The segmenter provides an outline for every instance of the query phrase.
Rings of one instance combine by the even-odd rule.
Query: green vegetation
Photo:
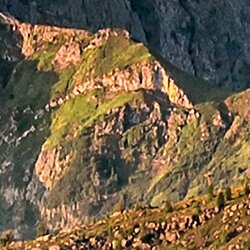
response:
[[[164,208],[166,212],[166,213],[170,213],[173,212],[173,208],[171,202],[167,200],[164,202]]]
[[[170,214],[166,214],[166,207],[158,208],[151,208],[141,207],[137,209],[125,211],[124,213],[109,214],[99,221],[94,221],[84,226],[61,232],[48,240],[39,239],[36,241],[18,243],[19,249],[21,250],[34,247],[39,243],[42,248],[47,249],[52,246],[56,246],[73,248],[73,246],[80,243],[87,248],[90,245],[96,244],[101,241],[112,242],[113,248],[123,249],[125,243],[127,248],[137,241],[138,245],[137,248],[140,249],[143,242],[152,246],[157,246],[158,249],[189,249],[198,249],[202,246],[206,249],[214,248],[215,249],[228,249],[229,246],[235,246],[240,244],[241,249],[248,249],[249,243],[249,233],[245,231],[249,229],[250,217],[246,215],[246,210],[250,211],[245,205],[249,203],[247,196],[236,198],[228,203],[227,209],[221,208],[220,212],[206,212],[210,209],[214,209],[214,204],[210,203],[207,204],[206,195],[196,200],[189,200],[176,203],[171,206],[174,211]],[[198,224],[199,218],[205,214],[210,213],[210,217]],[[178,237],[174,238],[170,236],[177,232]],[[16,249],[14,244],[7,249]],[[237,211],[231,209],[236,205],[238,207]],[[232,215],[228,213],[228,209],[234,211]],[[203,201],[202,210],[200,209],[201,205],[199,201]],[[194,213],[193,207],[200,210]],[[164,240],[160,239],[160,235],[164,236]],[[192,203],[192,208],[186,205]],[[161,234],[156,233],[161,229]],[[132,243],[128,239],[133,239]],[[242,209],[238,209],[241,205]]]
[[[250,189],[249,184],[247,181],[244,186],[244,193],[245,195],[249,195],[250,193]]]
[[[102,104],[96,109],[96,112],[92,113],[91,117],[85,122],[84,126],[91,126],[95,120],[96,120],[101,117],[102,117],[111,109],[119,108],[120,107],[124,106],[128,103],[132,101],[140,101],[141,98],[143,98],[143,92],[137,91],[139,92],[124,92],[116,93],[116,95],[114,96],[107,96],[107,98],[106,100],[104,99]]]
[[[14,239],[14,235],[12,231],[10,230],[6,231],[5,231],[0,234],[0,247],[4,247],[9,245]]]
[[[216,204],[219,209],[223,209],[225,205],[225,200],[224,193],[223,192],[219,192],[217,196],[216,203]]]
[[[125,210],[125,203],[124,196],[122,195],[119,200],[114,206],[113,211],[115,212],[119,212]]]
[[[232,195],[231,188],[230,187],[226,187],[225,192],[225,197],[226,201],[230,201],[232,199]]]
[[[40,222],[37,227],[36,230],[36,236],[37,238],[43,236],[47,235],[49,232],[46,227],[45,224],[45,223]]]
[[[47,141],[46,144],[53,147],[59,144],[61,140],[68,136],[68,132],[71,131],[75,133],[81,129],[83,122],[89,118],[93,113],[95,109],[97,102],[91,98],[93,93],[89,93],[88,95],[84,96],[79,96],[67,102],[60,106],[58,110],[53,114],[51,128],[51,135]]]
[[[73,81],[73,76],[75,72],[75,67],[70,67],[66,69],[64,69],[61,73],[60,71],[59,77],[59,81],[54,84],[51,89],[51,99],[56,98],[62,96],[64,97],[67,91],[69,86],[70,86],[72,81]]]
[[[148,51],[143,44],[134,43],[122,36],[116,37],[111,37],[100,46],[86,51],[83,56],[82,61],[74,77],[76,79],[83,82],[85,80],[94,78],[112,72],[116,69],[120,69],[121,70],[131,65],[150,59],[151,55]],[[73,81],[69,88],[73,89]]]
[[[37,68],[38,70],[47,71],[52,71],[53,69],[53,67],[52,62],[56,55],[60,47],[60,45],[49,45],[46,50],[38,51],[30,57],[30,60],[37,60],[38,62]]]
[[[200,214],[201,216],[202,212],[200,202],[196,201],[198,202],[195,202],[193,206],[194,208],[194,214],[199,216]]]
[[[207,191],[210,198],[211,199],[213,199],[214,195],[214,188],[212,184],[211,183],[208,187],[208,190]]]
[[[12,80],[4,91],[8,99],[7,104],[10,107],[15,107],[17,104],[20,109],[22,108],[24,109],[31,105],[33,110],[38,110],[45,107],[48,102],[50,98],[50,89],[57,80],[57,74],[54,72],[45,72],[37,70],[37,62],[29,60],[30,61],[25,61],[20,64],[17,69]]]
[[[165,94],[155,90],[121,91],[114,93],[104,88],[94,89],[76,96],[71,93],[75,83],[87,84],[89,80],[94,80],[100,86],[99,78],[105,74],[112,75],[115,70],[128,69],[132,65],[144,62],[150,62],[159,58],[141,44],[135,43],[121,36],[110,38],[98,47],[94,47],[84,52],[80,63],[64,70],[54,69],[52,62],[58,50],[63,43],[63,37],[57,46],[47,44],[47,49],[39,51],[29,58],[22,61],[15,66],[0,60],[0,69],[4,76],[2,86],[6,85],[0,102],[1,108],[0,130],[4,132],[0,139],[0,165],[11,160],[10,173],[7,179],[11,180],[15,188],[25,189],[30,181],[41,148],[48,150],[56,148],[60,154],[54,165],[59,168],[64,164],[58,175],[47,169],[49,177],[53,183],[53,187],[44,200],[46,206],[51,209],[64,204],[69,206],[78,202],[80,207],[78,216],[96,217],[111,210],[122,211],[125,207],[132,208],[140,200],[136,207],[137,212],[124,220],[125,225],[121,235],[132,234],[133,228],[131,221],[143,224],[146,220],[160,223],[170,216],[180,213],[189,215],[197,221],[203,210],[203,204],[200,200],[187,205],[185,209],[175,209],[173,202],[206,194],[210,197],[206,201],[210,207],[216,204],[222,212],[226,202],[230,205],[237,197],[232,195],[233,190],[226,188],[225,193],[220,192],[215,200],[215,191],[221,186],[226,176],[228,186],[232,183],[242,183],[245,179],[245,173],[249,165],[250,156],[249,107],[249,93],[245,92],[235,95],[222,91],[179,70],[159,57],[162,64],[195,106],[191,110],[171,105]],[[214,237],[214,228],[218,229],[215,218],[197,230],[189,230],[197,236],[197,242],[192,242],[190,249],[202,248],[205,232],[209,232],[209,240],[217,243],[216,247],[238,238],[233,227],[220,238],[221,242]],[[95,232],[106,235],[112,239],[112,234],[118,223],[108,218],[107,225],[90,227],[88,234]],[[45,109],[50,100],[68,96],[64,103],[55,108]],[[157,210],[167,198],[165,205],[156,212],[142,206],[148,203]],[[212,185],[207,186],[206,172],[215,173],[211,178]],[[43,236],[46,232],[46,228],[40,225],[37,234]],[[155,101],[160,107],[159,114],[153,113]],[[249,187],[246,183],[243,195],[249,195]],[[126,195],[126,199],[117,201],[119,195]],[[62,219],[58,216],[51,223],[56,223]],[[138,212],[147,214],[138,219]],[[43,163],[46,168],[48,157]],[[121,247],[119,238],[118,243],[117,248]],[[87,46],[87,39],[82,46]]]
[[[119,37],[110,37],[105,44],[100,48],[99,55],[96,59],[96,67],[95,74],[98,76],[111,72],[117,68],[121,70],[130,65],[138,63],[151,57],[151,55],[143,44],[134,43],[121,36]]]
[[[139,100],[141,97],[141,92],[132,92],[128,93],[126,92],[122,92],[118,94],[113,98],[108,96],[99,103],[98,95],[102,94],[102,90],[95,90],[87,94],[78,96],[75,98],[68,101],[59,107],[59,108],[53,115],[51,127],[51,135],[46,143],[47,147],[53,147],[59,144],[61,140],[67,139],[67,137],[71,138],[75,138],[83,129],[91,126],[99,119],[103,118],[110,109],[115,108],[121,107],[130,102],[131,101]],[[97,96],[97,98],[93,98],[93,96]]]

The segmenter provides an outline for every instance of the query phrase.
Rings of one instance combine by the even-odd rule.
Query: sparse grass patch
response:
[[[138,43],[134,43],[121,36],[119,37],[111,37],[107,40],[106,44],[102,47],[99,53],[99,56],[96,61],[96,75],[99,76],[108,73],[117,68],[121,70],[130,65],[135,64],[144,60],[148,59],[151,55],[143,44]]]
[[[108,111],[113,108],[117,108],[123,106],[127,103],[134,101],[140,101],[143,97],[142,91],[134,92],[121,92],[114,97],[112,96],[107,96],[105,97],[99,92],[102,91],[97,89],[88,93],[84,95],[80,95],[70,100],[63,104],[56,110],[52,116],[51,135],[48,139],[46,143],[46,147],[49,148],[53,147],[59,144],[62,139],[69,139],[76,138],[83,129],[92,126],[94,122],[95,122],[105,116]],[[93,98],[96,94],[97,98]],[[98,103],[101,99],[102,103]]]
[[[121,36],[116,37],[109,37],[109,39],[103,43],[100,47],[96,47],[92,49],[87,50],[83,55],[82,60],[80,64],[74,77],[74,80],[83,82],[90,79],[107,74],[117,69],[121,70],[129,66],[151,58],[151,55],[143,44],[134,43]],[[72,89],[74,84],[74,81],[70,84],[69,88]]]
[[[68,101],[60,106],[58,110],[55,111],[52,117],[51,131],[51,135],[48,139],[46,143],[46,147],[53,147],[59,144],[64,137],[69,136],[68,134],[73,132],[72,137],[76,137],[74,134],[81,130],[85,119],[87,119],[92,115],[95,110],[96,102],[90,98],[93,93],[91,93],[84,95],[77,96],[77,97]]]
[[[51,98],[57,97],[57,95],[60,95],[65,96],[66,93],[73,80],[73,76],[75,72],[75,67],[72,67],[65,69],[61,72],[60,71],[59,77],[59,81],[54,84],[51,89]]]
[[[38,51],[31,56],[30,59],[31,60],[36,60],[38,61],[38,65],[37,66],[38,70],[48,71],[52,71],[53,69],[53,67],[52,62],[56,55],[60,47],[60,45],[48,45],[47,49],[46,50]]]

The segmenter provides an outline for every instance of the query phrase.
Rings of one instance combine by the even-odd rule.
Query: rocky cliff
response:
[[[249,66],[250,50],[248,41],[250,36],[249,29],[250,19],[249,14],[250,8],[248,0],[237,1],[235,0],[225,0],[221,1],[211,0],[207,1],[175,0],[168,1],[160,0],[146,0],[142,1],[132,0],[116,0],[115,2],[110,0],[98,1],[81,0],[69,1],[12,0],[12,1],[0,0],[0,10],[11,14],[24,21],[41,24],[46,24],[79,28],[94,32],[100,29],[107,28],[120,28],[128,30],[134,38],[145,43],[161,54],[176,66],[195,75],[214,82],[218,85],[232,89],[241,90],[249,87]]]
[[[197,196],[206,192],[208,175],[216,189],[231,184],[238,184],[245,181],[247,176],[250,146],[249,141],[249,90],[237,93],[220,90],[210,83],[190,75],[177,68],[156,53],[141,43],[135,42],[127,31],[120,29],[102,29],[94,33],[82,30],[26,23],[20,22],[12,17],[1,14],[1,51],[0,149],[0,229],[14,228],[16,238],[33,237],[36,224],[41,220],[51,232],[70,226],[79,225],[113,210],[114,205],[122,199],[126,208],[132,208],[139,200],[140,204],[157,206],[167,199],[175,201]]]

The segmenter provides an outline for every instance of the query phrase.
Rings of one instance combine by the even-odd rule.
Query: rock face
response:
[[[27,1],[15,0],[12,1],[0,0],[0,10],[10,13],[20,19],[34,23],[51,24],[85,29],[91,31],[96,31],[101,28],[108,28],[113,27],[127,29],[132,35],[136,39],[148,44],[160,53],[168,60],[180,68],[202,78],[214,81],[217,85],[226,87],[230,89],[244,89],[250,86],[249,77],[250,79],[249,67],[250,49],[248,41],[250,34],[249,28],[250,18],[248,14],[250,11],[248,0],[238,2],[234,0],[229,0],[220,1],[212,0],[207,2],[186,0],[174,1],[176,0],[167,1],[159,0],[139,2],[135,0],[118,0],[114,3],[109,0],[99,1],[80,0],[70,1],[37,1],[25,0]]]
[[[133,41],[127,31],[119,29],[103,29],[93,34],[89,31],[36,24],[24,23],[5,15],[0,15],[1,28],[0,61],[3,92],[0,99],[0,214],[0,230],[15,228],[15,238],[31,237],[38,222],[42,220],[51,231],[72,225],[77,225],[111,211],[117,206],[131,208],[139,200],[145,204],[159,205],[166,199],[176,201],[203,193],[207,190],[204,174],[211,172],[211,181],[216,189],[223,180],[229,183],[237,182],[238,178],[243,179],[248,168],[250,119],[248,104],[250,96],[250,90],[233,95],[214,87],[209,83],[187,74],[151,51],[141,43]],[[174,240],[175,235],[168,235]]]

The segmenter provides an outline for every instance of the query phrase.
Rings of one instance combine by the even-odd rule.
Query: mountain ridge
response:
[[[226,88],[236,90],[243,90],[249,87],[249,48],[248,43],[249,31],[248,27],[250,22],[249,17],[249,5],[247,0],[237,3],[233,0],[220,2],[212,0],[207,3],[199,1],[148,1],[139,2],[132,0],[117,0],[114,4],[107,0],[101,1],[77,0],[73,3],[69,1],[64,1],[62,5],[60,1],[39,1],[41,0],[25,1],[15,0],[8,2],[0,0],[0,9],[4,12],[12,15],[21,20],[35,24],[39,24],[56,25],[62,27],[72,27],[84,29],[95,33],[97,30],[105,28],[120,28],[128,30],[132,36],[146,44],[162,55],[179,68],[190,73],[211,81],[217,85]]]
[[[117,29],[102,30],[94,34],[84,31],[26,24],[0,15],[7,23],[3,23],[2,36],[7,42],[2,44],[8,48],[9,41],[14,41],[14,46],[10,48],[10,54],[6,58],[4,46],[1,54],[2,60],[11,64],[1,97],[1,139],[0,143],[1,161],[1,213],[5,214],[0,224],[2,228],[13,227],[18,237],[31,237],[35,234],[31,229],[40,221],[46,224],[50,231],[56,231],[68,225],[78,225],[109,212],[120,199],[124,199],[126,208],[132,208],[138,200],[144,204],[159,205],[165,200],[177,201],[206,193],[207,185],[204,181],[204,174],[213,171],[213,183],[216,189],[222,186],[244,182],[246,178],[247,164],[249,157],[249,109],[247,105],[249,98],[249,90],[239,93],[232,93],[221,90],[200,79],[190,76],[158,56],[142,44],[131,40],[128,32]],[[17,37],[9,36],[13,30]]]

